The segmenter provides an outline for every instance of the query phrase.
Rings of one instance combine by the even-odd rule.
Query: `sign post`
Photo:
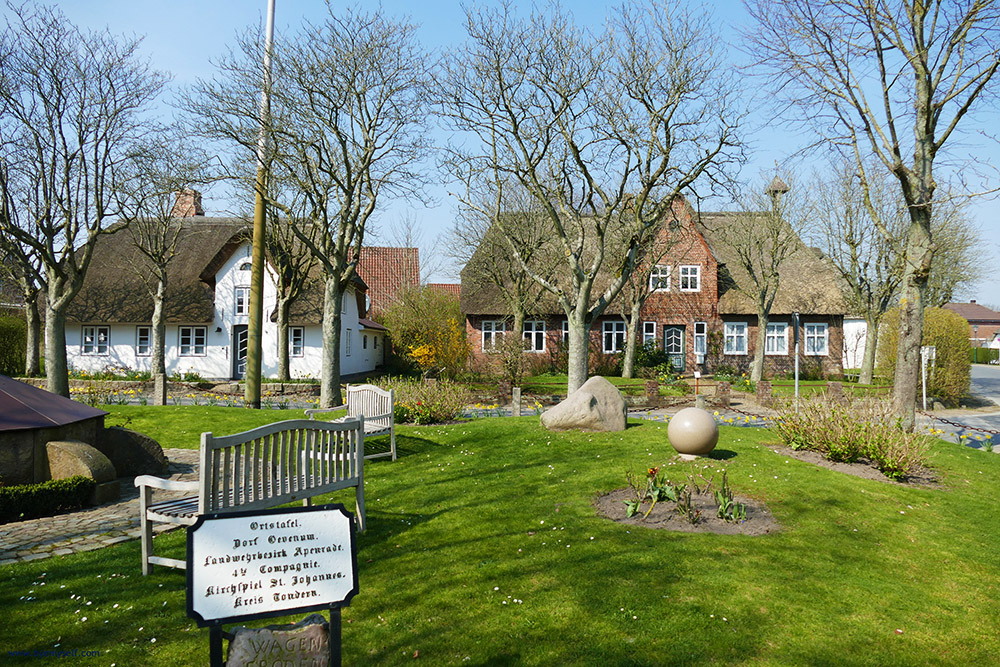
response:
[[[320,506],[239,512],[202,516],[188,529],[187,552],[187,612],[201,627],[210,626],[210,660],[213,667],[223,665],[222,624],[287,615],[294,612],[329,609],[329,665],[340,665],[341,637],[340,611],[358,592],[357,557],[353,516],[341,503]]]

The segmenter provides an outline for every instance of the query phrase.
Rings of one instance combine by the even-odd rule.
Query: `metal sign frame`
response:
[[[336,503],[314,506],[297,507],[203,515],[187,530],[186,609],[188,617],[195,619],[199,627],[219,626],[223,624],[290,615],[302,612],[326,610],[336,610],[349,605],[351,600],[359,591],[357,560],[356,527],[353,513],[349,512],[342,503]],[[351,588],[342,600],[325,600],[319,603],[254,613],[207,619],[194,609],[194,565],[195,532],[212,521],[250,517],[269,517],[279,515],[289,515],[339,510],[347,519],[349,528],[350,556],[352,583]]]

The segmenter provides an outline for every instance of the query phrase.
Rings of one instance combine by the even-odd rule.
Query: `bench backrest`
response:
[[[389,428],[393,425],[394,392],[390,390],[385,390],[377,386],[368,384],[348,385],[346,392],[347,411],[348,417],[364,417],[369,426],[375,424],[381,427]]]
[[[364,442],[363,419],[351,419],[338,423],[298,419],[279,422],[229,436],[215,437],[210,433],[202,433],[201,452],[199,514],[220,513],[259,508],[266,508],[352,486],[363,485],[363,454]]]

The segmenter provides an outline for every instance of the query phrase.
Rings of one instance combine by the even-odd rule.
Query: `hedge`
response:
[[[0,314],[0,374],[15,377],[23,375],[25,370],[26,344],[26,324],[23,318],[15,315]]]
[[[977,363],[984,364],[996,362],[1000,356],[1000,350],[994,348],[976,347],[970,350],[970,359],[972,363]]]
[[[936,396],[946,404],[957,405],[960,398],[968,394],[971,373],[969,330],[968,322],[958,314],[942,308],[925,308],[922,345],[936,346],[936,358],[933,369],[928,369],[927,390],[928,396]],[[878,358],[879,374],[893,377],[895,372],[899,322],[899,308],[894,308],[886,313],[879,331]],[[918,383],[918,396],[921,389]]]
[[[36,484],[0,486],[0,523],[4,523],[54,515],[60,512],[76,509],[88,505],[96,483],[93,479],[80,475],[58,480],[51,480]]]

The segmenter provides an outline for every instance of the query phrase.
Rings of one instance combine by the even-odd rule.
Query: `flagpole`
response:
[[[275,0],[268,0],[268,6],[263,60],[263,72],[262,91],[259,109],[260,126],[257,150],[257,169],[255,189],[255,204],[252,245],[252,259],[244,400],[248,407],[259,409],[261,402],[262,352],[263,294],[265,227],[265,208],[264,193],[267,187],[266,153],[267,141],[266,129],[270,113],[271,59],[273,43]]]

